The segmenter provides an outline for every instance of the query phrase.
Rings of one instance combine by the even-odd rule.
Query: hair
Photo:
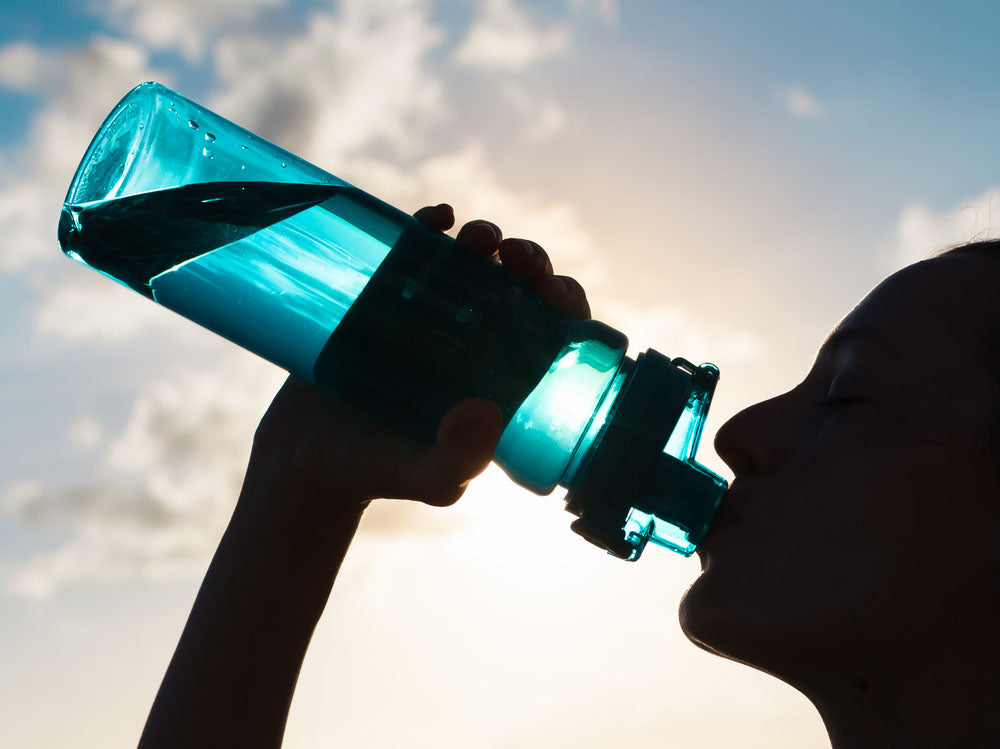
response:
[[[1000,239],[975,241],[945,249],[936,255],[938,257],[961,254],[969,254],[974,252],[987,253],[999,260],[1000,260]]]

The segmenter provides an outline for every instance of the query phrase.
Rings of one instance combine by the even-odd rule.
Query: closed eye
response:
[[[827,408],[841,408],[865,402],[867,398],[859,396],[854,397],[840,396],[829,396],[820,403],[820,407]]]

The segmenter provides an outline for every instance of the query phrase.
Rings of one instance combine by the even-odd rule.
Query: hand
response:
[[[456,403],[441,419],[433,446],[415,445],[348,402],[323,391],[291,375],[275,398],[257,429],[243,493],[264,497],[281,496],[282,509],[301,523],[329,522],[341,507],[359,508],[375,497],[416,499],[437,506],[451,505],[461,497],[469,481],[483,471],[493,456],[501,431],[500,408],[485,398],[469,398]],[[549,304],[581,319],[589,317],[589,307],[582,287],[572,278],[553,275],[552,265],[545,251],[537,243],[521,239],[503,239],[499,228],[483,220],[464,224],[456,240],[470,252],[498,258],[508,269],[531,283],[536,293]],[[414,216],[428,227],[442,232],[454,226],[453,209],[444,204],[420,209]]]
[[[441,419],[435,444],[429,447],[408,442],[390,427],[348,402],[290,376],[259,423],[240,500],[211,564],[152,709],[140,743],[141,747],[279,745],[296,679],[312,633],[367,502],[374,497],[414,498],[435,505],[447,505],[459,499],[468,481],[487,467],[502,429],[499,407],[483,398],[466,399],[454,405]],[[546,252],[530,241],[503,238],[494,225],[479,220],[465,225],[457,238],[469,251],[497,257],[514,272],[531,282],[541,297],[570,314],[585,318],[589,313],[583,290],[573,280],[554,276]],[[417,218],[432,229],[447,230],[455,223],[451,207],[443,205],[418,211]]]

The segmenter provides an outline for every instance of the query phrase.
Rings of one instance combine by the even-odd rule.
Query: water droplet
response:
[[[213,142],[217,139],[214,135],[214,134],[206,132],[204,136],[204,139],[209,142]]]
[[[286,163],[282,162],[281,164],[281,168],[286,168]]]
[[[198,123],[196,121],[192,120],[188,120],[188,126],[192,128],[193,129],[198,129],[199,127]]]
[[[208,158],[213,158],[213,153],[208,147],[204,147],[202,152],[203,156],[207,157]]]

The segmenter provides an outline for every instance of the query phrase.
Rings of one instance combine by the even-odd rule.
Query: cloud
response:
[[[94,275],[92,279],[57,285],[50,289],[40,305],[35,317],[36,331],[53,339],[73,343],[104,343],[119,344],[134,340],[154,330],[167,333],[185,333],[188,328],[177,325],[177,319],[130,289],[109,282],[107,278]]]
[[[782,90],[782,97],[788,112],[796,117],[811,118],[821,115],[825,108],[823,103],[815,97],[801,85],[792,85]]]
[[[23,141],[0,152],[0,260],[0,272],[13,272],[37,261],[57,257],[56,229],[61,203],[74,171],[90,140],[112,105],[131,87],[144,80],[168,77],[165,73],[150,67],[147,53],[136,44],[97,36],[78,49],[46,49],[20,42],[0,48],[0,85],[16,90],[45,92],[46,100],[26,128],[27,136]]]
[[[680,356],[698,364],[708,360],[721,366],[751,361],[764,354],[764,345],[755,337],[734,327],[707,326],[704,321],[694,318],[683,310],[665,305],[641,305],[629,299],[611,297],[602,299],[602,320],[626,333],[629,338],[629,353],[633,358],[640,352],[651,347],[671,357]]]
[[[531,190],[514,190],[506,186],[492,166],[484,144],[472,143],[461,149],[429,157],[413,168],[404,169],[386,160],[356,159],[348,163],[348,173],[365,177],[363,188],[405,209],[414,209],[424,204],[445,201],[453,202],[461,222],[478,218],[486,218],[498,224],[506,236],[529,237],[551,250],[559,258],[580,267],[585,264],[602,262],[595,251],[593,239],[586,230],[575,206],[567,201],[548,198]]]
[[[48,65],[49,61],[35,45],[25,42],[16,42],[0,49],[0,85],[15,90],[26,91],[31,90],[35,82],[42,77],[42,68]]]
[[[896,246],[888,261],[892,270],[927,258],[936,252],[958,244],[1000,237],[1000,186],[993,186],[976,196],[963,201],[948,210],[939,211],[923,203],[909,203],[902,208],[897,224]]]
[[[253,357],[236,354],[209,371],[175,372],[171,377],[149,381],[137,395],[123,429],[105,445],[88,480],[56,487],[40,479],[24,479],[7,490],[4,507],[21,524],[62,533],[67,539],[53,550],[37,554],[10,568],[4,584],[10,592],[43,597],[66,583],[134,578],[156,578],[201,572],[211,555],[238,497],[254,431],[261,415],[285,376],[281,371]],[[384,537],[417,537],[449,532],[464,525],[461,516],[407,502],[386,501],[367,514],[361,530],[366,534]],[[71,425],[70,439],[91,449],[103,438],[103,427],[95,419],[83,419]]]
[[[44,594],[65,583],[78,580],[162,575],[201,568],[211,552],[238,493],[254,429],[262,411],[282,380],[283,373],[252,357],[236,355],[209,372],[176,372],[171,378],[149,381],[139,392],[123,429],[105,445],[88,480],[58,487],[39,480],[22,481],[7,493],[6,508],[20,522],[37,527],[56,529],[69,536],[67,541],[54,551],[39,554],[17,567],[7,580],[7,588],[24,594]],[[71,438],[94,447],[104,432],[99,423],[84,419],[71,427]]]
[[[525,138],[530,141],[537,142],[549,139],[565,127],[567,116],[561,106],[555,100],[537,96],[524,87],[511,83],[502,87],[502,93],[525,126]]]
[[[258,34],[232,35],[218,41],[213,52],[219,86],[207,104],[234,121],[277,142],[289,145],[295,152],[323,167],[336,171],[347,156],[372,145],[387,144],[401,154],[413,156],[423,151],[422,133],[447,113],[443,84],[427,70],[426,57],[443,39],[442,31],[430,23],[428,3],[418,0],[367,2],[347,0],[335,12],[315,13],[309,20],[307,33],[269,40]]]
[[[92,417],[83,417],[70,424],[67,430],[67,438],[72,447],[82,450],[91,450],[99,445],[103,437],[103,427],[100,421]]]
[[[614,26],[620,21],[620,10],[618,0],[569,0],[569,8],[575,12],[582,13],[592,13],[602,20],[607,26]]]
[[[304,32],[264,35],[239,32],[204,37],[204,51],[216,65],[217,84],[204,100],[210,107],[348,178],[363,175],[366,189],[403,208],[452,199],[466,218],[490,217],[510,235],[530,236],[553,249],[574,270],[601,262],[575,208],[569,202],[507,187],[492,165],[484,144],[471,143],[442,153],[430,150],[436,128],[450,123],[443,81],[430,70],[429,58],[444,36],[430,21],[429,3],[420,0],[347,0],[332,11],[314,13]],[[41,596],[69,582],[187,573],[204,567],[237,495],[254,426],[282,377],[278,370],[244,354],[236,354],[209,371],[157,373],[138,391],[123,429],[116,432],[92,417],[66,423],[68,448],[93,451],[93,471],[86,480],[63,485],[31,476],[7,494],[7,509],[23,524],[57,529],[64,543],[18,564],[4,580],[8,589]],[[0,268],[13,272],[57,255],[54,233],[61,199],[85,146],[113,103],[134,84],[151,78],[169,82],[169,74],[152,66],[145,46],[97,36],[78,49],[46,49],[23,43],[0,48],[0,85],[46,94],[22,144],[4,154],[10,172],[0,172]],[[183,330],[171,316],[129,291],[91,273],[93,278],[50,286],[35,316],[38,331],[49,338],[74,343],[124,344],[166,330]],[[383,535],[439,533],[455,524],[455,518],[399,503],[375,512],[362,531]],[[536,59],[566,45],[563,31],[530,32],[521,29],[518,53]],[[527,137],[548,138],[561,127],[564,115],[556,102],[542,101],[539,121],[532,123]],[[527,89],[509,88],[508,94],[534,110],[540,105]],[[509,4],[498,3],[508,22],[527,19]],[[138,4],[121,2],[122,13],[140,13]],[[122,25],[140,35],[138,15]],[[179,44],[164,33],[162,44]]]
[[[101,14],[112,24],[154,49],[177,49],[188,62],[196,62],[203,57],[207,41],[221,29],[231,29],[234,25],[245,24],[256,19],[265,8],[281,6],[281,0],[180,0],[114,0],[99,9]]]
[[[454,53],[454,60],[461,65],[490,70],[520,71],[543,59],[560,54],[569,48],[570,41],[568,29],[563,26],[554,26],[547,29],[541,29],[535,26],[530,15],[518,7],[510,0],[483,0],[479,15]]]

